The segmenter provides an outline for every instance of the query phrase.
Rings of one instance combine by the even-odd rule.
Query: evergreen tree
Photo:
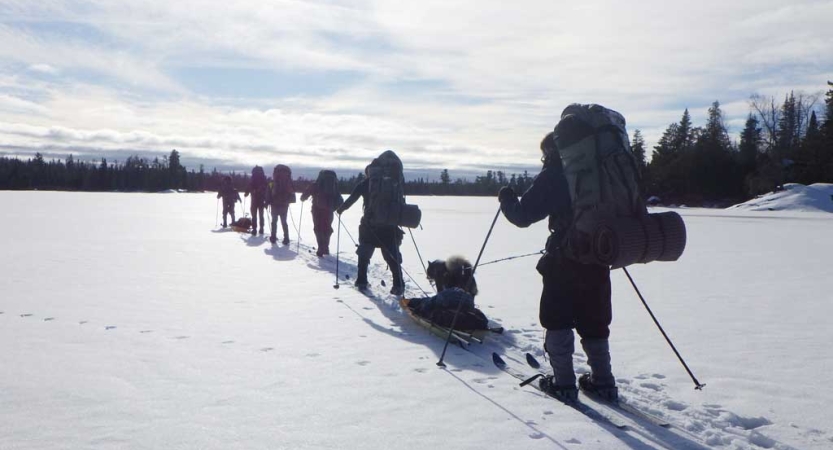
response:
[[[825,174],[823,178],[825,182],[833,183],[833,82],[827,81],[829,88],[825,96],[825,118],[821,125],[820,134],[821,146],[828,163],[824,169]]]
[[[646,160],[645,143],[640,130],[636,129],[633,136],[631,147],[634,157],[636,158],[637,164],[641,174],[644,174],[644,171],[647,165]]]
[[[759,126],[758,119],[751,113],[749,113],[743,130],[740,136],[739,151],[739,160],[741,165],[744,169],[745,174],[751,173],[755,168],[758,155],[761,150],[762,140],[762,130]]]

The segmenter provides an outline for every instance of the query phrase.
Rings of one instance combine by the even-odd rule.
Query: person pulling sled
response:
[[[355,284],[360,290],[368,286],[367,273],[370,260],[376,248],[380,248],[384,259],[392,273],[393,285],[390,293],[400,297],[404,292],[404,281],[401,267],[402,259],[400,248],[404,233],[398,225],[413,227],[418,226],[421,215],[417,207],[413,205],[406,205],[404,193],[404,179],[402,162],[392,150],[386,150],[375,159],[365,169],[366,178],[356,186],[351,194],[335,212],[340,215],[349,208],[361,197],[363,201],[363,214],[359,228],[359,244],[357,249],[358,261],[358,272]]]
[[[554,374],[541,379],[541,389],[564,402],[577,401],[578,392],[573,364],[575,345],[574,329],[578,333],[591,371],[578,379],[579,388],[615,402],[618,397],[618,389],[612,372],[609,345],[610,325],[612,321],[610,267],[589,257],[591,242],[586,231],[601,219],[593,215],[609,211],[611,216],[637,216],[647,213],[638,191],[638,172],[631,153],[623,117],[618,113],[600,106],[574,104],[566,108],[553,132],[546,135],[541,144],[543,168],[520,200],[510,187],[501,188],[498,196],[503,214],[514,226],[525,227],[548,217],[550,234],[547,240],[546,250],[536,267],[543,281],[539,315],[542,326],[546,329],[545,350],[549,356]]]
[[[228,227],[227,216],[230,215],[232,224],[236,221],[235,216],[235,202],[242,202],[239,193],[234,187],[230,176],[224,176],[219,190],[217,196],[218,199],[222,198],[223,210],[223,218],[222,227],[224,228]]]

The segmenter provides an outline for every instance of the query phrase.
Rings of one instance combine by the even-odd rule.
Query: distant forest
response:
[[[730,138],[719,102],[715,101],[709,109],[706,123],[702,126],[693,125],[687,108],[680,120],[669,125],[653,149],[651,161],[647,164],[645,143],[640,130],[634,130],[631,146],[640,166],[644,196],[657,196],[665,203],[718,206],[750,198],[774,190],[789,182],[808,184],[820,182],[833,183],[833,83],[828,82],[829,88],[821,105],[819,95],[790,92],[783,100],[756,95],[750,98],[750,110],[738,143]],[[175,149],[168,156],[151,160],[133,155],[122,163],[110,163],[105,159],[95,162],[76,161],[71,154],[64,160],[46,160],[39,154],[28,160],[0,157],[0,190],[48,190],[156,192],[173,189],[198,192],[217,190],[224,175],[230,175],[237,189],[243,190],[248,183],[248,173],[206,172],[204,168],[187,170],[181,163],[181,154]],[[519,193],[531,186],[532,178],[528,173],[508,175],[500,170],[491,170],[473,180],[451,178],[447,170],[442,170],[438,180],[427,181],[422,178],[406,182],[406,195],[495,195],[500,187],[508,185]],[[364,176],[360,173],[340,180],[341,191],[348,194]],[[296,189],[300,191],[313,181],[300,177],[295,180]],[[822,119],[816,116],[820,105],[823,110]]]

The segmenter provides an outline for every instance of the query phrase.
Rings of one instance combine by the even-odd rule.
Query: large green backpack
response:
[[[623,116],[617,112],[595,104],[586,105],[573,104],[564,109],[554,133],[555,143],[563,164],[572,202],[573,215],[567,236],[569,243],[569,255],[583,263],[598,263],[593,247],[592,236],[599,223],[606,222],[625,217],[639,217],[647,215],[647,210],[639,191],[639,174],[635,158],[631,150]]]
[[[572,201],[573,214],[566,235],[565,254],[583,263],[604,265],[617,268],[636,263],[646,263],[654,261],[676,261],[682,254],[686,245],[686,229],[682,216],[672,211],[649,214],[640,194],[638,168],[630,147],[624,119],[619,113],[595,104],[588,105],[572,104],[564,110],[554,133],[555,146],[560,154]]]
[[[368,187],[368,199],[364,213],[370,225],[377,226],[404,226],[413,228],[418,226],[421,216],[419,209],[414,205],[406,205],[404,191],[405,186],[402,162],[392,150],[386,150],[367,167]]]

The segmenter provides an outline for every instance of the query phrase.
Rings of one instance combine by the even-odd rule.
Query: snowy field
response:
[[[159,194],[0,192],[0,359],[0,449],[646,449],[650,448],[833,449],[833,350],[833,278],[829,264],[833,249],[833,213],[681,209],[689,231],[688,248],[679,262],[631,267],[631,272],[652,309],[705,389],[697,391],[620,271],[613,272],[614,316],[611,341],[614,369],[623,397],[671,422],[669,430],[634,419],[624,431],[593,420],[540,394],[494,367],[487,356],[497,350],[516,368],[535,373],[521,364],[524,351],[542,357],[543,333],[537,319],[540,282],[533,256],[484,265],[477,269],[479,307],[508,331],[468,350],[450,346],[444,370],[436,366],[443,342],[407,318],[387,292],[391,282],[380,254],[374,255],[370,276],[374,295],[365,296],[352,288],[356,254],[350,237],[341,232],[340,289],[335,289],[335,258],[316,259],[309,211],[293,205],[292,217],[301,224],[301,246],[293,229],[291,246],[272,246],[265,238],[217,230],[214,194]],[[423,228],[412,232],[423,258],[436,259],[460,252],[474,261],[499,204],[492,198],[413,198],[423,209]],[[527,229],[517,229],[500,217],[484,253],[484,262],[541,250],[547,234],[544,222]],[[409,233],[403,245],[408,295],[431,291]],[[360,204],[343,214],[346,229],[356,238]],[[577,368],[585,370],[584,356],[576,353]]]

